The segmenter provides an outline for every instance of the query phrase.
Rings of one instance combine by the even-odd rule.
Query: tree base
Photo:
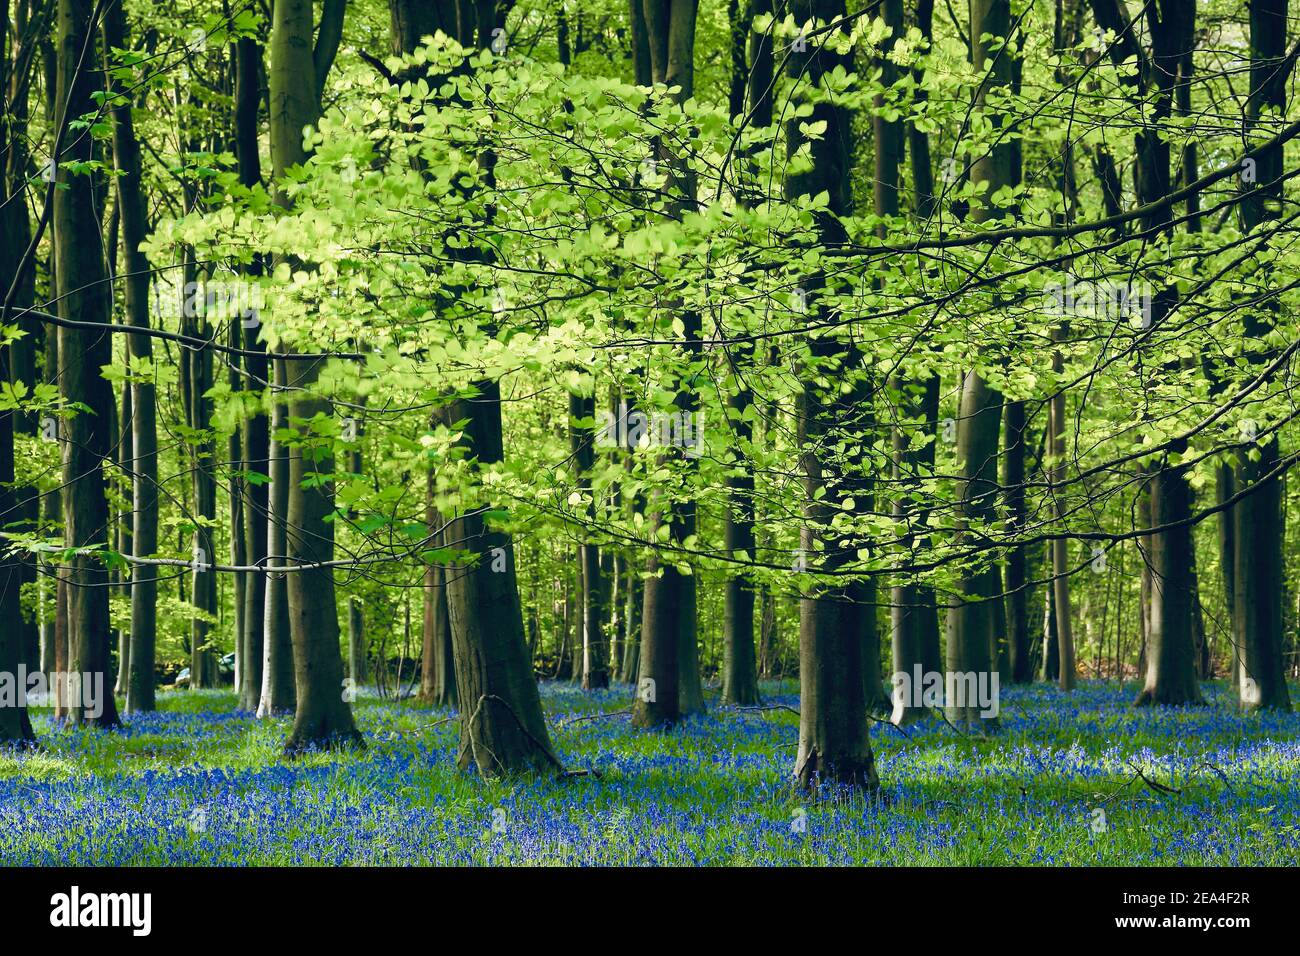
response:
[[[795,769],[795,779],[798,789],[805,793],[822,795],[846,790],[874,794],[879,790],[879,781],[874,765],[874,756],[869,752],[863,757],[846,757],[826,759],[815,749],[801,755]]]
[[[7,719],[0,722],[0,750],[31,750],[39,747],[39,743],[36,737],[26,710],[21,710],[17,719]]]
[[[1156,688],[1144,688],[1134,702],[1133,707],[1163,706],[1167,707],[1188,706],[1204,706],[1206,703],[1200,694],[1199,688],[1193,691],[1187,689],[1175,690]]]
[[[725,687],[719,701],[724,705],[731,706],[759,706],[762,702],[757,686],[742,686],[734,689]]]
[[[293,734],[286,742],[283,749],[284,757],[291,759],[312,752],[350,750],[364,750],[366,746],[363,735],[354,729],[349,731],[340,731],[321,734]]]

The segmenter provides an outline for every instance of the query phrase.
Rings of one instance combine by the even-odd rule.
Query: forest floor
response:
[[[1045,686],[1003,689],[1000,732],[987,738],[967,736],[934,719],[907,728],[873,725],[882,798],[804,801],[792,793],[789,780],[798,735],[796,714],[785,708],[746,712],[716,707],[669,733],[649,734],[628,726],[628,687],[588,695],[567,684],[545,684],[542,693],[556,748],[569,767],[597,770],[600,775],[486,783],[454,768],[458,730],[446,713],[362,695],[355,710],[369,747],[362,753],[311,754],[290,763],[279,756],[288,721],[260,721],[237,709],[231,692],[162,693],[159,712],[131,719],[122,733],[58,729],[45,711],[34,719],[43,747],[30,753],[0,753],[0,864],[82,865],[291,864],[1137,864],[1142,865],[1295,864],[1300,850],[1300,714],[1245,716],[1234,711],[1226,687],[1206,684],[1207,707],[1173,710],[1133,709],[1136,687],[1086,681],[1070,696]],[[764,685],[768,703],[797,708],[793,685]]]

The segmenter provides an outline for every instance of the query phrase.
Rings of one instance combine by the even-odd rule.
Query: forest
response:
[[[993,865],[1226,866],[1295,864],[1300,836],[1300,502],[1288,476],[1300,453],[1300,23],[1278,0],[541,0],[3,0],[0,63],[0,865]]]

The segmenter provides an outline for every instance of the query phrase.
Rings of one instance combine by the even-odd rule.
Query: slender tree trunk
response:
[[[1074,690],[1076,674],[1070,591],[1070,562],[1067,538],[1057,538],[1051,543],[1052,567],[1057,633],[1059,644],[1059,687],[1065,691]],[[1066,476],[1066,450],[1065,431],[1067,427],[1064,392],[1058,389],[1049,401],[1049,433],[1048,450],[1051,461],[1049,476],[1052,491],[1054,515],[1058,523],[1063,527],[1069,513],[1061,488]],[[1059,374],[1063,367],[1061,352],[1057,349],[1053,354],[1053,371]],[[1060,339],[1064,335],[1059,328],[1053,331],[1053,338]]]
[[[423,583],[422,670],[421,699],[432,706],[456,706],[457,700],[453,651],[448,610],[446,572],[441,564],[430,564],[425,569]],[[426,525],[431,529],[441,526],[441,518],[436,510],[434,500],[434,475],[430,471],[426,485]],[[435,549],[442,546],[443,540],[441,534],[429,543]]]
[[[755,15],[770,13],[770,0],[733,0],[731,6],[733,71],[730,101],[732,118],[746,117],[753,126],[763,128],[771,125],[773,60],[772,39],[752,29]],[[743,376],[734,369],[727,401],[727,416],[732,435],[730,446],[737,454],[726,480],[731,502],[724,518],[724,548],[733,559],[755,560],[755,479],[750,456],[754,430],[748,412],[754,397]],[[723,639],[724,648],[721,697],[723,704],[750,705],[760,702],[754,632],[755,585],[751,575],[740,569],[728,575],[724,593]],[[752,346],[741,355],[751,360],[759,353]]]
[[[244,496],[242,505],[246,561],[253,566],[266,566],[269,501],[269,421],[266,412],[260,408],[244,423],[242,457],[246,475],[243,485]],[[234,122],[236,160],[241,184],[250,187],[262,184],[258,114],[261,101],[262,45],[259,39],[244,36],[235,43],[235,89]],[[267,574],[254,572],[247,577],[244,590],[243,631],[237,638],[242,648],[241,710],[255,711],[262,696],[265,645]],[[248,389],[265,395],[270,385],[270,368],[260,334],[261,316],[255,311],[241,317],[247,354],[242,358]],[[261,261],[257,259],[247,272],[253,277],[261,273]]]
[[[213,528],[216,518],[216,487],[214,474],[215,442],[208,429],[211,421],[210,401],[206,395],[212,384],[212,353],[206,349],[182,352],[181,391],[186,423],[193,433],[199,436],[189,448],[193,513],[196,525],[192,535],[192,573],[191,602],[198,611],[214,617],[217,611],[217,583],[213,566],[216,560]],[[190,687],[196,689],[215,687],[217,682],[215,651],[208,640],[212,625],[197,615],[191,623]],[[210,334],[207,320],[189,314],[197,300],[187,292],[184,307],[187,314],[182,320],[182,329],[192,336],[205,338]],[[184,273],[188,283],[197,281],[193,265],[187,264]]]
[[[265,575],[264,632],[262,684],[257,713],[261,717],[293,711],[297,703],[287,597],[286,573]],[[272,437],[268,449],[269,471],[269,491],[266,538],[269,564],[281,566],[285,563],[289,470],[287,454],[280,441]],[[271,434],[281,432],[288,426],[288,414],[281,390],[287,386],[283,359],[275,359]]]
[[[579,624],[581,631],[581,685],[584,690],[608,687],[608,647],[604,621],[604,580],[598,548],[588,537],[588,531],[580,529],[583,539],[579,546],[579,565],[582,570],[581,605]],[[595,460],[594,447],[595,430],[594,426],[595,406],[594,394],[590,396],[569,394],[569,431],[572,457],[577,474],[578,492],[591,500],[586,509],[587,522],[595,523],[596,512],[591,478]]]
[[[233,566],[240,567],[247,565],[248,552],[244,516],[246,492],[244,474],[246,467],[243,457],[244,442],[242,437],[243,427],[237,426],[227,438],[227,459],[230,473],[229,482],[228,513],[230,518],[230,558]],[[251,684],[255,681],[260,691],[260,667],[250,668],[243,637],[245,633],[246,593],[252,575],[238,571],[233,576],[233,601],[235,665],[234,690],[243,699],[245,683]],[[232,355],[228,371],[227,383],[232,393],[237,393],[242,386],[239,364]],[[241,323],[236,320],[229,323],[229,337],[232,347],[242,347]]]
[[[125,490],[128,507],[117,514],[117,551],[122,554],[133,554],[133,544],[131,540],[131,519],[128,511],[131,494],[134,457],[132,427],[132,385],[128,382],[121,386],[121,415],[119,419],[118,460],[120,471],[127,476]],[[126,697],[129,683],[130,641],[130,628],[118,629],[118,666],[114,692],[118,696]],[[129,598],[130,592],[129,578],[119,570],[118,586],[114,591]]]
[[[626,635],[622,665],[622,680],[627,683],[636,683],[640,665],[640,639],[641,625],[639,612],[643,602],[643,582],[638,574],[631,574],[628,579],[624,611]],[[628,564],[629,570],[635,566],[630,560]]]
[[[940,644],[937,605],[932,588],[916,581],[894,585],[890,595],[893,672],[912,675],[917,664],[925,672],[937,672],[940,667]],[[896,382],[902,414],[916,425],[905,429],[895,429],[893,437],[895,481],[910,479],[914,482],[933,472],[935,457],[934,441],[938,417],[940,382],[937,376],[929,373],[916,382]],[[915,124],[908,124],[907,133],[911,165],[916,220],[924,222],[932,216],[936,205],[929,136]],[[910,520],[916,537],[908,536],[918,550],[927,542],[922,533],[928,512],[917,509],[917,501],[902,494],[904,486],[899,484],[900,493],[893,506],[895,519]],[[915,24],[928,49],[932,39],[933,0],[916,0]],[[905,723],[925,709],[897,694],[892,717],[896,723]],[[927,99],[922,69],[912,70],[918,105]],[[913,428],[921,432],[921,447],[913,451]]]
[[[1029,602],[1027,559],[1025,547],[1014,547],[1007,554],[1005,587],[1007,592],[1007,625],[1010,681],[1018,684],[1031,682],[1033,678],[1029,631]],[[1024,534],[1026,518],[1025,493],[1025,446],[1027,438],[1024,402],[1010,402],[1006,408],[1005,449],[1003,480],[1007,496],[1008,521],[1015,533]]]

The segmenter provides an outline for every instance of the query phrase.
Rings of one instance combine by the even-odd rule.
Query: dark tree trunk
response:
[[[761,128],[771,126],[773,65],[772,38],[753,29],[754,16],[770,12],[770,0],[734,0],[730,6],[733,68],[730,96],[731,115],[735,118],[745,117],[751,125]],[[730,445],[737,452],[726,479],[731,502],[724,518],[724,548],[731,557],[744,561],[755,561],[755,480],[751,462],[752,422],[748,412],[754,395],[733,364],[733,379],[727,399],[727,421],[732,434]],[[754,631],[755,584],[751,575],[742,569],[731,572],[725,584],[723,631],[724,654],[722,676],[721,700],[724,704],[751,705],[760,701]],[[751,346],[741,355],[751,361],[759,353]]]
[[[309,427],[302,426],[289,450],[284,562],[295,569],[287,573],[286,587],[296,695],[295,721],[284,749],[291,754],[313,746],[359,746],[363,744],[344,693],[337,603],[332,568],[319,566],[334,559],[333,482],[321,481],[304,488],[304,479],[333,473],[332,446],[311,438]],[[305,158],[302,130],[319,118],[321,92],[336,49],[343,14],[342,5],[326,0],[315,49],[312,44],[313,16],[311,0],[279,0],[274,8],[270,55],[270,117],[272,165],[277,179]],[[283,360],[284,382],[291,389],[288,413],[291,426],[332,412],[329,402],[310,393],[320,374],[320,362],[289,357]],[[288,198],[279,193],[278,201],[287,206]]]
[[[1241,703],[1249,709],[1291,710],[1283,657],[1284,635],[1282,604],[1285,585],[1282,512],[1281,453],[1276,432],[1255,444],[1255,460],[1246,452],[1239,453],[1234,467],[1235,488],[1250,492],[1232,507],[1234,556],[1233,641],[1240,650],[1238,684]],[[1287,0],[1255,0],[1250,5],[1251,88],[1247,104],[1247,127],[1256,126],[1262,113],[1270,108],[1285,116],[1289,64],[1284,69],[1287,59]],[[1274,146],[1258,158],[1256,179],[1260,186],[1244,195],[1241,207],[1243,226],[1252,230],[1278,219],[1282,205],[1283,148]],[[1276,322],[1272,314],[1258,315],[1246,311],[1244,334],[1251,347],[1247,357],[1256,367],[1265,366],[1276,358],[1277,348],[1264,346],[1263,338]],[[1270,312],[1278,306],[1273,299]]]
[[[879,783],[867,730],[867,706],[864,693],[862,624],[853,586],[819,584],[800,601],[800,734],[793,776],[803,790],[815,789],[821,781],[876,791]],[[839,510],[843,489],[834,485],[835,476],[818,451],[850,412],[836,390],[819,389],[805,373],[805,388],[797,400],[797,431],[804,482],[801,557],[810,571],[837,571],[846,564],[846,556],[829,528],[832,516]],[[844,106],[821,101],[815,103],[810,121],[825,123],[825,137],[808,142],[797,121],[787,126],[789,155],[807,144],[811,151],[811,169],[786,176],[785,193],[791,199],[828,192],[828,210],[817,215],[816,224],[821,239],[829,244],[846,239],[839,219],[853,209],[849,179],[853,145],[851,113]],[[816,90],[830,70],[851,68],[851,56],[831,51],[821,43],[809,42],[787,55],[789,76],[806,89]],[[834,375],[852,354],[843,342],[820,336],[811,343],[811,358],[817,365],[811,375]],[[817,0],[794,4],[792,12],[800,25],[815,19],[829,23],[845,15],[843,0]],[[826,278],[818,274],[809,278],[807,322],[826,321],[829,311],[819,297]]]
[[[26,203],[20,198],[28,183],[32,159],[26,131],[30,118],[29,97],[31,85],[23,73],[33,73],[31,65],[43,37],[44,22],[33,22],[30,12],[0,26],[0,72],[9,77],[8,89],[4,91],[9,112],[0,123],[0,302],[8,298],[13,311],[2,318],[5,326],[16,326],[27,334],[13,340],[8,347],[7,370],[9,380],[32,388],[37,382],[36,358],[44,330],[32,316],[23,317],[19,311],[35,304],[36,254],[25,257],[34,232]],[[33,486],[14,487],[12,510],[5,513],[4,524],[13,531],[35,532],[39,528],[41,492]],[[38,614],[22,613],[13,619],[17,628],[20,658],[32,673],[42,669],[40,624]],[[13,557],[19,564],[19,583],[43,594],[47,583],[37,578],[38,558],[32,554],[21,551]],[[39,422],[35,412],[14,411],[11,432],[27,436],[36,436]],[[9,29],[8,63],[5,67],[4,34]]]
[[[670,726],[686,714],[703,711],[704,703],[698,668],[695,575],[681,573],[677,566],[651,555],[644,591],[639,680],[633,707],[633,726],[647,728]],[[683,103],[693,95],[694,49],[697,0],[641,0],[640,25],[644,30],[652,82],[678,88],[677,99]],[[660,501],[651,516],[652,528],[667,522],[670,540],[679,545],[696,532],[695,502]],[[692,207],[693,177],[661,142],[657,154],[671,172],[671,184],[679,211]],[[699,354],[701,317],[695,310],[681,309],[682,349],[689,355]],[[675,404],[679,416],[695,416],[697,397],[689,383],[679,383]],[[669,452],[684,456],[684,449],[674,449]]]
[[[1051,543],[1053,587],[1057,635],[1059,643],[1059,687],[1068,692],[1075,687],[1076,673],[1069,577],[1071,571],[1067,538],[1058,538]],[[1061,487],[1066,477],[1065,406],[1064,392],[1058,389],[1049,401],[1049,428],[1047,449],[1051,462],[1049,477],[1053,499],[1054,517],[1063,527],[1069,511]],[[1058,350],[1053,353],[1053,371],[1059,374],[1063,368],[1062,355]],[[1059,340],[1064,335],[1059,328],[1053,330],[1053,338]]]
[[[269,506],[269,423],[267,415],[259,409],[244,423],[242,457],[246,474],[242,507],[246,562],[252,566],[265,566],[267,557],[267,522]],[[261,101],[262,46],[260,40],[244,36],[235,43],[235,93],[234,116],[235,148],[240,184],[250,187],[261,184],[258,113]],[[265,645],[267,574],[256,572],[248,575],[244,587],[243,633],[236,635],[242,649],[241,710],[256,711],[262,694]],[[242,317],[244,347],[252,353],[242,357],[248,388],[261,394],[270,387],[270,371],[260,334],[260,315],[253,313]],[[261,262],[256,260],[249,270],[250,275],[260,274]]]
[[[923,672],[937,672],[940,666],[940,644],[937,606],[933,590],[922,583],[905,581],[892,587],[890,619],[894,673],[912,674],[918,664]],[[902,415],[916,423],[907,429],[894,429],[894,480],[914,482],[933,472],[935,457],[934,441],[938,417],[940,381],[933,373],[916,382],[896,381]],[[935,201],[929,134],[912,124],[907,125],[916,219],[924,222],[934,213]],[[903,493],[906,485],[901,484],[892,508],[896,519],[911,521],[911,530],[906,539],[914,555],[927,541],[921,533],[927,514],[924,510],[912,515],[918,502]],[[928,47],[932,38],[933,0],[917,0],[914,23]],[[907,722],[924,709],[896,694],[892,719],[899,723]],[[918,104],[928,97],[922,84],[923,70],[913,69]],[[922,448],[912,450],[912,429],[922,432]]]
[[[461,750],[458,762],[463,769],[475,764],[480,773],[488,776],[553,769],[560,764],[551,746],[525,638],[518,589],[513,543],[509,534],[489,526],[480,511],[455,517],[449,521],[445,539],[478,557],[476,563],[450,574],[446,587],[454,653],[454,666],[461,719]],[[483,467],[503,460],[500,389],[496,382],[480,382],[477,397],[457,400],[444,410],[448,421],[466,421],[465,437],[476,459]]]
[[[198,523],[193,533],[193,564],[191,602],[199,610],[215,617],[217,610],[217,580],[213,566],[216,560],[213,526],[216,518],[216,486],[213,471],[216,449],[209,428],[211,421],[211,401],[205,396],[212,384],[213,363],[211,350],[202,349],[182,353],[185,366],[180,377],[188,427],[201,436],[190,449],[194,516]],[[191,627],[190,687],[197,689],[215,687],[217,683],[216,652],[210,641],[211,624],[196,616]],[[211,333],[205,319],[186,328],[191,335],[206,339]],[[185,275],[193,281],[193,271],[187,267]]]
[[[287,573],[287,592],[297,701],[293,728],[284,747],[291,754],[310,747],[359,746],[363,743],[343,691],[343,667],[333,571],[328,567],[312,567]],[[317,475],[333,474],[333,457],[328,447],[313,446],[304,427],[298,440],[305,443],[290,448],[286,540],[287,565],[299,567],[330,561],[334,553],[334,524],[329,519],[334,512],[333,482],[313,483],[310,488],[303,485]],[[327,401],[308,395],[320,367],[315,360],[286,359],[287,381],[294,397],[289,403],[289,420],[306,422],[332,411]]]
[[[125,495],[128,505],[116,515],[117,549],[120,554],[133,554],[133,545],[131,539],[131,519],[129,513],[129,503],[133,497],[131,491],[131,478],[134,459],[132,429],[132,388],[130,383],[123,383],[121,387],[121,414],[119,420],[117,446],[119,450],[117,458],[120,471],[127,476]],[[130,627],[117,630],[118,664],[114,693],[118,696],[126,697],[129,681]],[[119,570],[115,593],[122,594],[129,599],[130,589],[129,578]]]
[[[21,564],[13,548],[0,548],[0,621],[13,622],[19,620],[21,612],[19,599],[22,575]],[[26,707],[24,685],[15,687],[16,699],[0,704],[0,746],[32,742],[35,738]],[[0,515],[10,515],[16,506],[13,489],[14,471],[13,411],[0,411]],[[22,632],[18,627],[0,626],[0,674],[17,683],[23,662]],[[10,349],[6,348],[0,358],[5,377],[9,372]],[[4,199],[4,190],[0,187],[0,200]]]
[[[959,527],[984,526],[994,520],[998,481],[998,454],[1003,398],[974,371],[965,376],[961,391],[958,420],[958,481]],[[988,675],[996,664],[990,653],[994,629],[994,602],[1001,602],[998,570],[992,566],[973,572],[958,583],[956,600],[950,605],[947,623],[947,670]],[[1009,0],[972,0],[970,10],[972,46],[970,52],[974,70],[985,77],[976,95],[976,106],[983,108],[990,88],[1014,88],[1018,71],[1014,60],[1000,48],[1000,38],[1011,36],[1011,14]],[[1018,144],[1005,139],[972,162],[971,181],[987,184],[985,196],[1020,182],[1020,157]],[[947,703],[953,721],[992,723],[996,718],[982,716],[978,705],[971,701]],[[993,211],[982,201],[973,207],[971,217],[976,223],[985,221]],[[1001,124],[1001,116],[994,114],[987,117],[995,128]]]
[[[348,597],[348,673],[353,683],[353,689],[360,688],[368,678],[368,647],[365,623],[365,611],[363,599],[355,593]],[[353,475],[360,475],[362,471],[362,454],[359,443],[362,433],[358,425],[354,439],[357,443],[348,454],[348,471]],[[355,511],[349,510],[349,521],[354,522],[357,518]]]
[[[34,299],[30,269],[25,261],[31,235],[26,206],[21,197],[27,154],[23,132],[26,116],[26,97],[15,103],[2,83],[0,93],[14,110],[0,119],[0,226],[0,303],[29,306]],[[21,669],[36,670],[41,666],[39,650],[31,649],[32,629],[22,614],[20,595],[32,563],[19,551],[0,541],[0,642],[0,673],[17,682]],[[0,411],[0,522],[7,526],[35,530],[29,501],[40,501],[33,488],[15,486],[15,430],[31,433],[29,417],[12,410]],[[35,386],[34,351],[31,342],[20,338],[0,349],[0,381]],[[34,741],[22,686],[15,687],[17,697],[0,705],[0,747]],[[32,38],[16,34],[20,24],[14,23],[15,35],[9,36],[10,23],[7,8],[0,20],[0,78],[8,78],[18,67],[16,60],[20,42],[30,43]],[[6,308],[0,308],[0,324],[8,328],[12,319]],[[24,321],[19,327],[31,333],[33,324]]]
[[[754,587],[750,575],[741,570],[730,573],[725,584],[723,633],[724,651],[721,700],[725,704],[749,705],[759,703],[754,636]],[[743,561],[754,561],[754,475],[747,462],[752,433],[751,423],[743,416],[752,403],[752,395],[744,385],[742,376],[736,376],[734,391],[729,397],[729,422],[733,436],[731,444],[737,451],[738,461],[734,462],[727,480],[731,503],[724,520],[724,548],[731,557]]]
[[[1146,646],[1146,680],[1137,704],[1177,705],[1200,702],[1201,698],[1196,671],[1196,652],[1193,628],[1192,586],[1188,557],[1193,547],[1191,524],[1185,523],[1152,536],[1149,551],[1152,570],[1151,611]],[[1165,466],[1155,473],[1151,482],[1151,522],[1154,527],[1185,519],[1191,512],[1191,493],[1184,470]]]
[[[64,327],[58,331],[61,379],[64,401],[82,409],[64,422],[65,545],[77,549],[103,547],[110,538],[103,463],[112,458],[109,431],[114,401],[111,387],[99,370],[111,362],[110,336],[106,332]],[[109,300],[104,290],[104,265],[98,244],[86,239],[99,233],[94,187],[88,172],[74,172],[76,164],[92,161],[92,139],[88,136],[71,135],[58,159],[53,215],[60,317],[101,324],[109,320]],[[109,575],[100,557],[81,552],[68,559],[68,611],[69,669],[80,677],[82,695],[72,694],[68,713],[73,722],[111,728],[119,722],[110,682]],[[95,78],[90,0],[59,0],[57,10],[58,102],[71,120],[94,110]],[[84,707],[92,694],[99,699]]]

